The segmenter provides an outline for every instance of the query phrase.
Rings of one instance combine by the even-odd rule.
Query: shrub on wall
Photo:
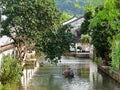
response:
[[[83,35],[81,37],[81,43],[84,44],[85,42],[85,44],[90,42],[90,36],[87,34]]]
[[[21,76],[22,71],[22,67],[20,63],[21,62],[17,60],[11,56],[7,55],[8,56],[3,56],[1,68],[0,73],[0,80],[1,84],[5,85],[14,82],[12,81],[16,82],[19,81],[19,77]]]

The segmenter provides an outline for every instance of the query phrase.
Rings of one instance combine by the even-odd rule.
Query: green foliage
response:
[[[12,82],[17,82],[18,81],[20,77],[22,72],[22,68],[19,61],[13,58],[14,57],[7,56],[3,56],[1,67],[0,74],[0,82],[4,85],[5,85]]]
[[[61,16],[61,20],[62,18],[61,22],[64,22],[70,19],[71,17],[72,19],[72,16],[65,12],[63,12]]]
[[[82,35],[80,40],[82,44],[83,43],[89,43],[90,41],[90,37],[87,33],[86,35]]]
[[[38,31],[42,31],[46,30],[50,27],[55,25],[59,23],[58,19],[60,15],[60,14],[55,7],[53,0],[45,0],[47,1],[41,0],[36,0],[38,1],[34,0],[26,1],[19,0],[10,2],[12,1],[8,0],[3,0],[1,1],[6,8],[3,13],[4,14],[7,16],[7,20],[3,22],[3,24],[4,32],[7,32],[8,30],[10,35],[11,34],[10,30],[13,26],[15,30],[12,31],[16,34],[17,34],[15,38],[13,39],[17,39],[18,38],[22,41],[26,40],[27,42],[27,40],[32,38],[36,35]],[[5,33],[3,33],[5,34],[7,33]],[[20,38],[21,37],[23,38]]]
[[[7,90],[6,87],[7,86],[2,86],[1,84],[0,89],[1,90]]]
[[[115,0],[116,6],[116,7],[120,9],[120,0]]]
[[[85,34],[89,33],[89,27],[90,21],[89,21],[92,17],[92,12],[91,11],[87,11],[84,15],[84,19],[85,19],[83,23],[81,25],[80,31],[79,29],[80,34]]]
[[[7,18],[6,20],[2,22],[2,26],[4,30],[2,32],[3,35],[6,35],[14,39],[16,47],[19,48],[21,47],[19,46],[26,46],[28,50],[29,48],[30,50],[29,46],[34,47],[34,44],[36,40],[39,40],[36,38],[41,38],[43,32],[47,30],[49,30],[49,28],[57,29],[60,25],[60,19],[61,15],[59,11],[56,9],[55,5],[54,0],[11,0],[1,0],[3,6],[5,6],[5,11],[4,9],[3,14],[7,16]],[[22,52],[18,53],[21,54],[21,53]]]
[[[74,6],[76,8],[80,8],[80,5],[77,3],[75,3]]]
[[[119,26],[120,22],[119,24],[120,21],[118,17],[119,15],[118,8],[116,8],[115,0],[105,0],[104,4],[96,7],[94,10],[93,15],[91,20],[90,18],[90,26],[89,24],[90,30],[90,34],[92,39],[92,43],[95,47],[97,54],[98,57],[103,57],[101,58],[107,61],[112,59],[111,58],[109,55],[111,52],[111,45],[109,41],[108,42],[108,38],[112,39],[115,34],[116,36],[116,33],[118,33],[120,29],[119,27],[120,25]]]
[[[109,0],[111,1],[106,0],[105,1],[104,5],[98,6],[95,10],[95,12],[98,12],[93,14],[94,19],[93,17],[90,22],[91,22],[90,27],[91,28],[93,28],[97,26],[97,24],[99,24],[103,26],[110,25],[108,27],[114,30],[119,30],[120,29],[119,26],[119,22],[118,18],[119,10],[120,9],[116,8],[115,0]]]
[[[108,37],[112,38],[112,36],[109,30],[105,30],[106,28],[101,27],[103,26],[98,25],[96,29],[93,30],[91,36],[92,40],[92,44],[93,44],[96,50],[96,53],[98,57],[102,57],[102,59],[107,60],[109,60],[109,54],[111,51],[110,46],[111,48],[111,46],[108,40],[107,39]]]
[[[37,41],[36,48],[38,51],[38,53],[40,49],[46,56],[46,59],[50,61],[50,62],[54,62],[57,63],[58,61],[65,52],[69,50],[69,47],[72,42],[73,42],[73,38],[71,33],[69,32],[65,32],[68,28],[68,26],[63,26],[65,27],[61,28],[58,30],[57,31],[52,29],[47,31],[48,32],[45,32],[42,38],[38,43]]]
[[[120,34],[116,34],[118,35],[114,36],[112,42],[111,41],[112,47],[112,51],[111,55],[112,59],[111,66],[112,64],[112,70],[119,69],[120,69]]]

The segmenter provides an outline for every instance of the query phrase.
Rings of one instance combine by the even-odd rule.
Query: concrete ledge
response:
[[[71,53],[67,53],[64,55],[71,56],[82,58],[90,58],[89,55],[90,54],[86,52],[78,53],[73,52]]]
[[[115,71],[111,72],[110,71],[110,66],[100,65],[98,65],[98,69],[100,70],[107,75],[116,81],[120,83],[120,72]]]

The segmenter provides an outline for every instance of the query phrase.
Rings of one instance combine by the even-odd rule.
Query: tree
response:
[[[112,70],[118,70],[119,69],[120,71],[120,33],[118,33],[114,36],[113,37],[112,41],[111,39],[110,42],[112,45],[111,50],[112,48],[112,53],[110,54],[112,58],[111,64],[112,68]],[[120,0],[116,0],[115,2],[116,6],[117,9],[118,7],[118,11],[120,14]],[[118,21],[120,21],[120,15],[118,15]],[[120,30],[120,29],[119,28],[119,30]]]
[[[109,0],[111,1],[105,0],[104,4],[96,7],[93,13],[93,17],[90,21],[90,28],[91,32],[90,30],[92,41],[92,42],[97,52],[98,53],[96,53],[98,57],[102,57],[103,61],[104,59],[106,63],[107,64],[110,59],[111,61],[111,57],[108,55],[112,52],[111,48],[111,45],[108,39],[108,38],[111,39],[112,39],[114,35],[115,35],[119,32],[120,28],[120,22],[119,24],[120,19],[118,18],[119,16],[119,10],[116,6],[116,5],[115,1],[117,0]]]
[[[18,58],[21,59],[23,58],[22,53],[26,51],[26,49],[30,49],[28,47],[34,46],[38,39],[39,38],[41,38],[43,32],[49,29],[50,28],[56,28],[56,30],[59,26],[59,19],[61,14],[59,12],[56,8],[55,5],[54,0],[1,0],[2,5],[5,7],[5,11],[4,9],[3,14],[7,16],[7,18],[6,20],[2,22],[2,27],[4,30],[2,32],[3,35],[7,35],[13,39],[14,39],[15,44],[18,50]],[[24,46],[25,48],[22,47]]]
[[[73,43],[73,34],[72,36],[71,32],[65,32],[66,30],[70,31],[68,30],[69,26],[67,25],[65,26],[64,26],[61,28],[57,30],[53,30],[53,28],[45,32],[40,41],[36,43],[36,48],[39,53],[39,49],[40,50],[46,55],[46,59],[52,63],[54,62],[55,63],[59,62],[57,61],[60,60],[62,55],[67,51],[68,53],[70,46],[70,44]]]
[[[81,25],[80,31],[79,29],[80,34],[85,34],[89,33],[89,27],[90,21],[89,21],[92,17],[92,12],[91,11],[87,11],[84,15],[84,19],[85,19],[83,23]]]

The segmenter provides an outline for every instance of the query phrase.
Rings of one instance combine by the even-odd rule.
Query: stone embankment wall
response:
[[[98,66],[98,70],[102,71],[102,72],[116,81],[120,83],[120,72],[118,71],[110,71],[110,66],[108,66],[101,64],[96,65]],[[95,52],[93,48],[91,48],[90,53],[90,55],[89,55],[91,59],[94,59],[95,55],[94,56]]]
[[[109,76],[116,81],[120,83],[120,72],[116,71],[110,71],[110,66],[106,66],[104,65],[98,64],[98,69],[102,71],[104,73]]]

